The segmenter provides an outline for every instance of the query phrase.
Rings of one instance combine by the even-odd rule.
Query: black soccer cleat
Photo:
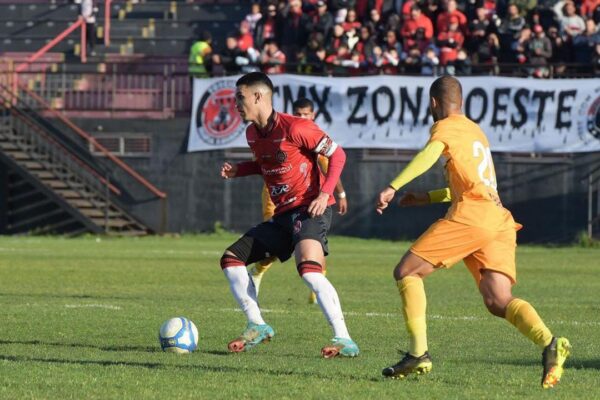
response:
[[[413,356],[407,352],[404,356],[398,363],[386,368],[382,369],[382,375],[394,379],[401,379],[412,373],[419,375],[429,373],[432,368],[432,360],[430,355],[427,351],[419,357]]]

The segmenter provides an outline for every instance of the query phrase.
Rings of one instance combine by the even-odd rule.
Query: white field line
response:
[[[344,316],[375,318],[394,318],[403,319],[402,315],[399,313],[386,313],[368,312],[364,313],[351,311],[349,312],[344,312]],[[486,318],[474,316],[447,316],[437,315],[429,315],[426,317],[430,320],[463,321],[480,321],[491,320],[492,317]],[[570,325],[579,326],[600,326],[600,321],[553,320],[548,320],[550,324]],[[272,309],[261,309],[261,312],[275,314],[300,314],[319,313],[319,311],[312,311],[308,312],[304,311],[295,311]],[[222,308],[217,310],[206,310],[208,311],[231,312],[241,312],[241,309],[229,308]]]
[[[99,308],[111,310],[119,310],[123,309],[119,306],[117,306],[106,304],[66,304],[65,307],[74,309],[75,308]]]

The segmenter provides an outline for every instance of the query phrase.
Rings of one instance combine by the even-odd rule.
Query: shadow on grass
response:
[[[115,366],[134,367],[150,369],[174,369],[215,372],[220,373],[257,373],[254,367],[248,367],[215,366],[202,364],[190,365],[177,365],[154,362],[121,361],[105,360],[75,360],[56,358],[43,358],[20,356],[4,355],[0,355],[0,361],[21,362],[27,362],[86,366],[93,365],[108,367]],[[270,375],[275,377],[290,376],[317,379],[338,381],[342,379],[367,382],[370,381],[382,381],[373,377],[333,374],[329,375],[317,372],[314,373],[302,371],[282,370],[260,368],[260,373]]]
[[[62,347],[85,348],[90,348],[105,351],[124,352],[128,351],[143,352],[158,352],[162,351],[158,347],[144,346],[102,346],[89,344],[77,343],[46,342],[38,340],[21,341],[13,340],[0,340],[0,345],[6,344],[7,345],[13,344],[26,345],[32,345],[51,346]]]

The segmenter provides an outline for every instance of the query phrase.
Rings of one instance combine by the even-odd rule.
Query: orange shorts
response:
[[[478,285],[481,279],[481,270],[486,269],[499,272],[509,277],[514,285],[516,281],[515,251],[516,247],[516,230],[494,231],[479,227],[471,226],[444,219],[440,219],[418,238],[411,248],[411,252],[432,264],[437,268],[448,268],[463,259]]]

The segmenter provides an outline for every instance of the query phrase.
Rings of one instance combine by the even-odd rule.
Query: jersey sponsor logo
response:
[[[211,145],[222,145],[232,142],[244,132],[245,127],[240,116],[235,107],[235,80],[220,80],[212,85],[206,90],[199,103],[196,114],[196,132],[200,139],[204,142]]]
[[[282,175],[289,172],[293,169],[292,164],[270,169],[263,167],[262,168],[262,174],[265,175],[269,176],[278,175]]]
[[[287,153],[281,150],[277,150],[275,157],[276,161],[281,164],[285,162],[287,158]]]
[[[290,188],[289,185],[285,184],[283,185],[273,186],[269,186],[270,190],[271,197],[276,197],[286,193],[289,192]]]

